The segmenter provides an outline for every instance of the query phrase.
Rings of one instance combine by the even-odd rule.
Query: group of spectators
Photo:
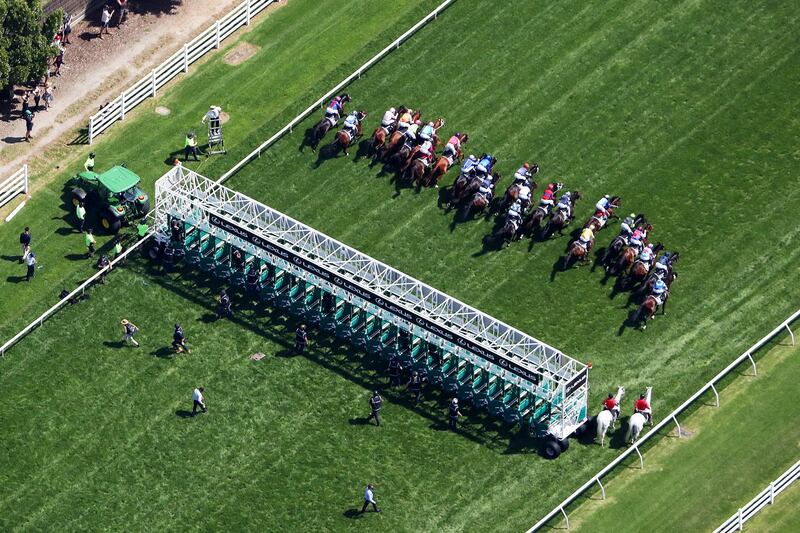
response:
[[[98,37],[102,39],[104,33],[110,35],[109,27],[114,19],[115,21],[115,26],[118,27],[122,25],[126,17],[128,9],[128,0],[114,0],[114,3],[107,3],[103,8],[101,12],[101,25]],[[114,17],[116,13],[116,18]]]

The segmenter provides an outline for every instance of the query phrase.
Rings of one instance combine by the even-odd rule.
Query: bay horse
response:
[[[506,190],[503,198],[498,205],[497,210],[499,212],[503,212],[516,202],[519,197],[519,193],[521,189],[521,184],[511,184]],[[531,194],[532,195],[538,185],[534,180],[529,179]]]
[[[658,303],[655,297],[649,294],[638,308],[632,320],[634,327],[638,326],[641,322],[641,329],[644,330],[647,326],[647,320],[651,320],[655,318],[655,314],[658,307]],[[662,315],[665,315],[665,310],[668,298],[668,292],[664,299],[662,307]]]
[[[612,265],[606,267],[606,272],[612,275],[620,274],[621,275],[627,275],[627,272],[630,267],[636,260],[636,250],[629,246],[624,246],[617,261]]]
[[[492,239],[499,240],[504,244],[508,245],[516,238],[518,230],[520,226],[518,220],[511,217],[507,217],[502,227],[500,228],[491,235]]]
[[[396,129],[389,138],[388,143],[384,143],[383,148],[376,154],[378,159],[386,161],[389,158],[403,146],[405,137],[403,132]],[[416,111],[412,116],[412,121],[419,120],[421,113],[420,111]],[[402,106],[403,113],[398,113],[399,117],[408,110]]]
[[[566,214],[563,210],[560,209],[551,213],[550,219],[544,228],[541,233],[541,240],[545,240],[557,232],[561,235],[563,235],[563,230],[569,222],[569,220]],[[570,200],[571,204],[571,210],[574,214],[574,209],[576,202],[582,197],[578,191],[572,191]]]
[[[397,125],[397,119],[393,124],[387,127],[381,124],[375,129],[369,146],[369,156],[374,160],[380,159],[384,150],[386,149],[386,140],[391,134],[396,133]],[[401,116],[408,111],[406,107],[400,106],[397,112],[397,117]]]
[[[653,267],[656,257],[663,247],[663,243],[657,243],[653,250],[653,260],[648,264],[638,259],[633,262],[627,277],[625,280],[625,286],[632,288],[638,284],[643,282]]]
[[[524,221],[521,230],[521,234],[528,235],[533,239],[540,230],[541,223],[549,213],[549,206],[544,206],[540,205],[528,215]]]
[[[618,196],[612,196],[609,202],[610,205],[607,209],[608,216],[599,216],[599,212],[595,213],[592,217],[589,218],[583,226],[584,229],[590,225],[588,224],[594,223],[598,231],[605,227],[608,219],[619,217],[614,213],[615,209],[620,207],[621,203],[621,198]]]
[[[589,251],[593,244],[593,240],[586,245],[582,244],[577,238],[570,244],[568,252],[564,260],[564,270],[568,269],[573,260],[578,260],[582,263],[587,262]],[[595,226],[590,224],[590,229],[595,230]]]
[[[328,132],[334,126],[336,122],[327,117],[323,117],[317,125],[313,129],[311,134],[310,145],[313,152],[316,152],[317,147]]]
[[[418,182],[421,180],[428,166],[424,159],[419,158],[412,161],[403,173],[402,178],[411,183]]]
[[[460,148],[458,147],[456,157],[443,155],[438,158],[436,163],[425,176],[421,185],[429,186],[433,183],[438,189],[438,184],[442,177],[456,161],[460,162],[463,161],[463,154]],[[465,144],[468,140],[468,134],[462,134],[459,136],[460,144]]]
[[[476,192],[464,205],[459,212],[459,218],[464,221],[468,220],[472,216],[483,211],[490,203],[488,198],[480,192]]]

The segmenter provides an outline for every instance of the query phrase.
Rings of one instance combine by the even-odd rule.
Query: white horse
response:
[[[609,428],[613,429],[615,422],[619,415],[619,407],[625,392],[625,388],[620,386],[615,397],[618,406],[612,411],[604,409],[596,416],[596,423],[597,431],[596,438],[601,440],[599,441],[602,448],[604,445],[604,438]]]
[[[644,426],[647,421],[647,417],[643,414],[639,412],[635,412],[629,419],[629,423],[628,430],[626,434],[626,442],[632,444],[636,442]],[[652,387],[646,387],[646,399],[650,405],[652,391]]]

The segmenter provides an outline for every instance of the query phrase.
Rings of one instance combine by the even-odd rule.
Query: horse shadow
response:
[[[637,327],[636,315],[638,314],[638,306],[635,308],[630,310],[618,329],[616,334],[619,338],[624,333],[627,328],[636,329]]]
[[[358,143],[357,147],[356,152],[353,158],[353,162],[357,162],[370,156],[370,151],[371,139],[366,138],[362,138]]]
[[[302,140],[298,147],[298,152],[304,153],[306,147],[312,147],[314,139],[313,133],[316,126],[311,126],[305,130]]]

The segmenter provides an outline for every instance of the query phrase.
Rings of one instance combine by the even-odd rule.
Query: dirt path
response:
[[[73,29],[71,44],[67,45],[60,77],[50,77],[50,83],[55,86],[53,103],[49,110],[40,109],[35,116],[32,143],[24,142],[25,124],[19,117],[21,102],[16,102],[10,114],[5,113],[0,120],[0,178],[9,175],[24,163],[34,163],[47,146],[68,144],[75,133],[102,104],[113,99],[123,90],[173,53],[182,45],[241,2],[241,0],[184,0],[181,4],[176,0],[159,0],[134,4],[135,12],[130,12],[121,27],[111,27],[111,34],[99,39],[99,24],[95,21],[83,21]]]

